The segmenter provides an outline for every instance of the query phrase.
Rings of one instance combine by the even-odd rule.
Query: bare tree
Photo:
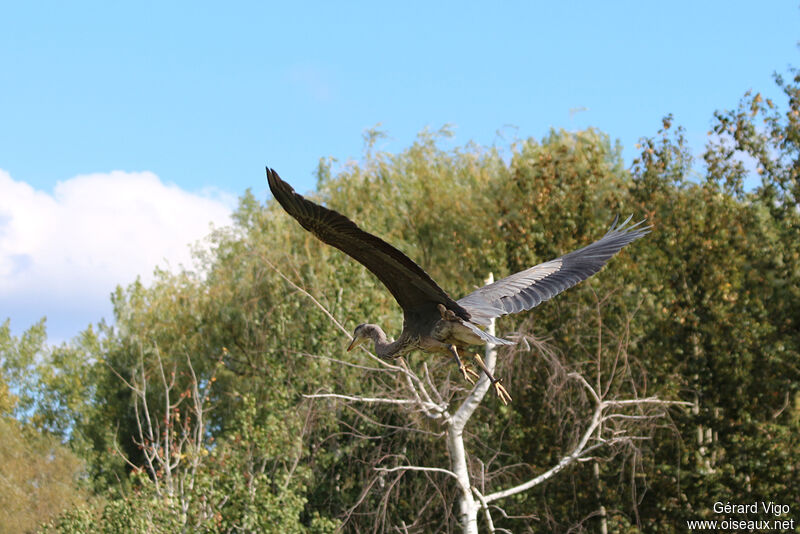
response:
[[[431,420],[440,421],[446,430],[442,435],[450,458],[450,465],[446,467],[405,463],[389,467],[377,465],[374,470],[383,476],[393,473],[419,472],[430,475],[443,474],[453,479],[458,491],[458,520],[463,533],[478,533],[478,515],[482,515],[489,532],[509,532],[495,526],[495,516],[507,516],[501,504],[508,497],[530,490],[578,463],[594,461],[595,476],[599,477],[598,455],[612,456],[625,449],[636,451],[639,442],[649,439],[654,421],[665,418],[669,407],[678,405],[691,406],[687,402],[663,400],[653,396],[641,396],[635,387],[629,389],[629,396],[620,396],[615,383],[628,375],[627,335],[629,323],[625,327],[625,333],[616,340],[615,354],[605,377],[602,362],[602,338],[605,331],[602,321],[602,299],[597,299],[598,345],[593,374],[581,368],[570,369],[543,343],[531,336],[518,334],[517,339],[525,351],[532,347],[550,364],[549,401],[554,404],[560,397],[579,398],[579,406],[570,407],[572,411],[583,411],[583,417],[571,431],[572,438],[560,460],[536,476],[507,487],[486,491],[487,473],[470,470],[470,457],[464,438],[465,430],[476,409],[482,402],[491,385],[485,373],[465,396],[456,403],[448,390],[450,383],[435,385],[426,363],[421,364],[421,374],[412,370],[402,358],[394,362],[382,360],[367,350],[363,350],[372,365],[359,365],[329,357],[325,358],[340,364],[396,374],[405,386],[402,390],[388,390],[379,396],[322,392],[306,395],[310,399],[334,399],[349,404],[381,404],[394,405],[411,413],[419,412]],[[318,300],[275,269],[294,288],[312,300],[344,334],[350,337],[349,333]],[[497,361],[497,349],[487,345],[484,359],[487,369],[494,371]],[[408,525],[393,527],[400,532],[408,532]],[[601,505],[600,514],[605,528],[605,508]],[[375,530],[387,530],[386,525],[376,525]],[[387,492],[392,491],[393,483],[387,485]],[[375,485],[370,481],[365,492]],[[414,426],[409,418],[409,431]]]
[[[142,452],[145,469],[154,486],[155,493],[159,497],[178,504],[181,516],[181,524],[186,526],[196,478],[204,456],[208,455],[206,428],[207,414],[211,407],[209,401],[212,385],[216,379],[216,366],[208,379],[201,384],[195,372],[191,359],[187,353],[188,383],[181,392],[176,392],[177,380],[177,363],[166,369],[158,347],[154,345],[153,349],[157,365],[156,369],[148,370],[145,365],[144,350],[140,348],[139,366],[133,370],[133,375],[129,381],[109,365],[112,372],[121,379],[134,395],[133,404],[137,429],[133,442]],[[114,439],[115,450],[136,473],[142,469],[120,450]],[[149,393],[151,372],[156,372],[159,384],[157,390]],[[162,396],[160,408],[154,397]],[[209,507],[206,511],[208,516],[215,512]]]

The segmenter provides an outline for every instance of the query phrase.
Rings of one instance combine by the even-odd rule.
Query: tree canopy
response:
[[[705,151],[695,159],[688,150],[682,129],[668,115],[655,136],[642,138],[638,159],[626,169],[618,146],[599,130],[553,131],[543,139],[517,139],[505,146],[441,148],[447,129],[424,133],[398,155],[375,151],[376,130],[366,133],[364,157],[357,163],[320,162],[313,199],[337,210],[405,252],[457,299],[481,283],[489,272],[499,278],[583,246],[604,233],[615,214],[646,215],[654,231],[616,257],[600,274],[531,312],[499,320],[498,333],[526,333],[575,370],[613,360],[623,345],[629,375],[614,375],[623,366],[604,364],[619,388],[691,403],[691,409],[674,409],[633,452],[572,468],[504,504],[507,516],[494,525],[516,531],[594,531],[599,503],[608,511],[608,526],[616,532],[670,532],[684,529],[686,520],[714,518],[713,502],[794,504],[800,491],[800,154],[800,72],[776,79],[787,102],[774,102],[748,92],[737,109],[717,112]],[[178,272],[157,271],[154,283],[119,287],[113,296],[114,323],[91,326],[70,344],[48,347],[43,321],[15,339],[5,322],[0,334],[0,455],[21,459],[11,474],[3,467],[2,483],[31,499],[53,504],[37,513],[49,532],[288,532],[457,531],[453,483],[446,476],[377,475],[374,466],[390,457],[447,466],[436,423],[420,420],[409,433],[407,419],[421,416],[390,405],[359,406],[308,399],[305,395],[333,391],[369,394],[403,386],[393,376],[364,370],[368,356],[342,354],[347,340],[332,318],[349,329],[368,319],[397,334],[403,320],[391,296],[366,269],[334,249],[321,245],[270,201],[242,195],[231,228],[219,228],[197,249],[195,269]],[[565,454],[577,414],[548,400],[549,359],[521,346],[499,352],[497,371],[515,399],[508,408],[488,399],[476,412],[465,439],[476,455],[510,467],[495,479],[512,481],[541,471]],[[451,362],[415,356],[408,365],[427,365],[434,382],[459,379]],[[29,520],[0,521],[0,529],[35,528]],[[73,489],[69,498],[54,497],[57,485]]]

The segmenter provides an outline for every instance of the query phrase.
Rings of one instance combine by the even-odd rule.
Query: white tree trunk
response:
[[[465,426],[491,386],[486,374],[482,374],[476,385],[451,416],[448,397],[437,390],[430,380],[426,365],[423,379],[407,367],[403,359],[399,359],[399,365],[384,360],[367,351],[368,357],[380,367],[404,376],[411,396],[399,399],[395,394],[388,397],[368,397],[330,393],[303,395],[307,398],[334,398],[350,402],[379,403],[416,406],[423,414],[432,420],[441,421],[446,427],[446,444],[450,458],[451,470],[417,465],[399,465],[392,467],[374,467],[379,472],[413,471],[442,473],[456,479],[459,490],[457,515],[465,534],[478,534],[477,515],[482,509],[485,514],[485,522],[489,533],[497,532],[493,523],[489,504],[526,491],[548,480],[568,467],[591,458],[600,449],[633,444],[650,436],[638,434],[638,422],[651,421],[665,417],[667,408],[673,406],[697,406],[696,402],[662,400],[656,397],[618,398],[615,391],[609,393],[610,383],[604,391],[601,384],[593,387],[583,375],[575,371],[566,373],[562,380],[579,382],[589,394],[588,400],[595,405],[590,418],[576,424],[586,428],[576,444],[551,468],[518,485],[483,495],[484,488],[472,484],[468,467],[468,460],[463,437]],[[306,291],[292,282],[265,259],[263,260],[291,285],[314,302],[348,338],[350,333],[323,306]],[[492,374],[495,370],[497,351],[493,345],[487,345],[485,353],[485,366]],[[605,431],[604,424],[613,420],[621,428],[614,432]],[[601,519],[602,532],[607,531],[607,517]],[[599,466],[595,457],[595,481],[599,478]],[[487,330],[494,335],[494,321]],[[328,357],[330,361],[353,365]],[[486,283],[492,283],[494,278],[490,275]],[[620,350],[627,351],[627,341]],[[601,505],[601,515],[608,514]],[[140,395],[145,394],[129,384]]]
[[[463,440],[463,434],[461,430],[456,430],[451,427],[448,429],[447,438],[447,444],[451,459],[452,466],[452,470],[456,475],[461,491],[458,505],[459,509],[459,517],[462,527],[463,534],[477,534],[477,514],[479,509],[471,490],[471,485],[466,460],[466,453]]]
[[[463,431],[469,419],[486,394],[491,384],[486,375],[482,374],[477,384],[454,415],[449,421],[447,432],[447,445],[451,460],[451,467],[457,478],[461,491],[459,502],[459,516],[464,534],[478,534],[477,517],[480,505],[476,500],[473,492],[467,464],[467,458],[463,438]],[[493,344],[487,344],[485,350],[485,365],[494,374],[497,353],[496,348]],[[490,334],[495,335],[494,318],[487,329]],[[485,283],[489,284],[495,281],[491,272]]]

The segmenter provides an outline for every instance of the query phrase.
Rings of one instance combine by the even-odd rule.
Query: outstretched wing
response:
[[[362,230],[353,222],[339,213],[307,200],[279,177],[274,170],[267,167],[266,171],[270,190],[280,205],[306,229],[324,242],[339,249],[355,259],[366,267],[386,286],[405,312],[420,310],[428,310],[440,302],[465,320],[470,318],[468,312],[449,297],[431,278],[424,270],[400,251],[379,238]]]
[[[608,232],[599,240],[585,247],[553,260],[535,266],[480,288],[456,302],[469,311],[473,322],[488,325],[491,319],[507,314],[528,310],[551,298],[591,276],[600,270],[610,258],[625,246],[648,233],[651,227],[647,226],[640,227],[645,221],[626,227],[627,223],[631,220],[631,216],[618,226],[616,217]]]

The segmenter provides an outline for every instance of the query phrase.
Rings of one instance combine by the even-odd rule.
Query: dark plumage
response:
[[[404,327],[397,341],[390,342],[378,325],[365,324],[357,326],[349,350],[369,340],[374,341],[376,354],[384,358],[399,357],[413,350],[450,353],[454,356],[462,373],[467,379],[476,374],[461,363],[456,349],[485,343],[514,344],[485,332],[477,325],[488,325],[493,318],[530,309],[562,292],[599,271],[606,262],[623,247],[648,233],[650,228],[642,225],[644,221],[628,226],[631,216],[618,226],[616,219],[607,233],[599,240],[583,248],[515,274],[483,287],[458,300],[454,300],[420,267],[399,250],[377,237],[362,230],[345,216],[310,201],[298,194],[271,169],[266,168],[269,187],[278,203],[307,230],[324,242],[339,249],[363,264],[386,286],[404,311]],[[495,386],[504,403],[509,396],[478,358],[479,364]]]

